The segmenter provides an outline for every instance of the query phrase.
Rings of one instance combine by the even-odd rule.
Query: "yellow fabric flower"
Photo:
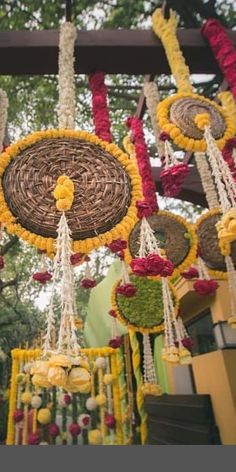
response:
[[[113,380],[113,375],[111,374],[105,374],[103,377],[103,382],[105,385],[109,385],[113,382],[114,378]]]
[[[68,368],[72,367],[71,366],[71,361],[69,357],[63,354],[52,355],[48,362],[49,367],[56,366]]]
[[[90,377],[91,379],[89,372],[85,369],[81,367],[75,367],[73,368],[72,368],[69,374],[68,379],[71,385],[77,386],[81,386],[90,382]]]
[[[40,375],[38,374],[34,374],[31,381],[32,381],[32,383],[35,387],[46,388],[50,388],[51,386],[50,382],[48,381],[47,376]]]
[[[37,415],[37,419],[40,424],[46,425],[50,423],[51,421],[51,413],[49,409],[47,408],[43,408],[39,410]]]
[[[37,361],[32,364],[31,371],[30,370],[31,375],[38,374],[36,375],[44,376],[46,377],[48,373],[49,363],[48,361]]]
[[[65,371],[62,367],[58,366],[53,366],[49,368],[48,373],[48,381],[54,386],[60,387],[64,387],[66,383],[66,379],[67,379]]]
[[[232,208],[226,212],[222,217],[220,221],[216,224],[216,228],[218,233],[219,245],[221,252],[224,256],[230,255],[231,251],[231,243],[235,241],[236,239],[236,208]]]

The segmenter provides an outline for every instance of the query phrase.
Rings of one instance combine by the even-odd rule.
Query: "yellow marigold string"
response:
[[[155,33],[161,40],[165,50],[166,54],[171,70],[176,82],[177,86],[179,92],[189,93],[193,92],[193,88],[190,82],[190,74],[188,66],[186,64],[184,57],[180,48],[176,33],[178,22],[177,16],[173,10],[170,10],[170,14],[169,19],[165,19],[162,13],[162,9],[156,9],[152,16],[152,26]]]
[[[114,353],[111,357],[111,371],[114,379],[112,384],[113,396],[113,401],[114,413],[116,421],[116,445],[120,445],[124,444],[122,421],[121,407],[120,394],[119,386],[118,373],[117,362],[116,353]]]
[[[70,210],[73,203],[74,197],[74,184],[72,180],[67,176],[65,175],[61,175],[57,180],[57,184],[53,192],[53,195],[56,200],[56,206],[59,211],[66,211]]]
[[[210,126],[211,123],[209,114],[207,113],[199,113],[201,114],[197,114],[194,118],[194,121],[196,125],[199,129],[203,131],[204,130],[206,126]]]
[[[236,123],[236,102],[231,92],[229,91],[224,91],[226,92],[222,92],[218,93],[217,97],[219,98],[223,107],[227,112],[230,116],[232,120]]]

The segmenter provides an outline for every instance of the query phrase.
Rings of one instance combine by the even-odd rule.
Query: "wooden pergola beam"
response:
[[[88,74],[101,69],[106,73],[113,74],[145,75],[150,74],[171,74],[164,50],[159,40],[151,30],[131,30],[121,29],[119,30],[102,30],[78,31],[75,52],[75,72],[81,74]],[[58,70],[58,52],[59,32],[50,30],[38,31],[4,31],[0,32],[0,75],[34,75],[57,74]],[[203,38],[199,29],[178,29],[178,39],[187,62],[190,66],[191,73],[206,74],[213,74],[219,71],[210,48]],[[236,47],[236,31],[228,30],[229,36]]]

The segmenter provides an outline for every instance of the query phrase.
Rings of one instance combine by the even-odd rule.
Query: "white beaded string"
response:
[[[144,217],[143,217],[141,222],[140,235],[139,244],[140,242],[139,251],[139,256],[140,258],[145,257],[149,254],[154,253],[160,255],[160,249],[158,245],[158,243],[153,231],[146,218]]]
[[[144,383],[148,383],[157,384],[157,380],[156,375],[154,363],[151,346],[149,334],[144,332],[143,337],[143,361],[144,379]]]
[[[197,152],[195,154],[195,158],[196,166],[198,170],[203,188],[206,198],[208,205],[209,209],[215,208],[219,206],[219,203],[217,194],[216,190],[212,177],[210,167],[209,167],[205,153]]]
[[[4,139],[6,127],[7,119],[8,103],[9,105],[8,100],[6,92],[0,88],[0,152],[2,152]]]
[[[59,48],[59,76],[58,80],[59,90],[59,97],[58,116],[59,128],[66,129],[74,129],[75,125],[75,86],[74,63],[74,47],[77,34],[75,26],[71,22],[66,22],[61,25],[60,31]]]
[[[146,82],[143,87],[148,113],[150,117],[153,130],[155,139],[155,142],[157,150],[158,156],[161,157],[164,155],[164,149],[163,142],[159,139],[160,131],[156,117],[156,112],[157,106],[160,101],[160,97],[157,85],[155,82]]]

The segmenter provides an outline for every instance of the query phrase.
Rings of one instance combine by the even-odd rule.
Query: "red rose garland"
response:
[[[206,21],[201,30],[203,35],[208,41],[214,54],[216,60],[224,76],[228,83],[232,93],[236,100],[236,50],[231,40],[228,36],[226,31],[218,20],[211,18]]]
[[[95,132],[97,136],[103,140],[110,142],[112,141],[112,136],[110,130],[110,126],[109,113],[107,103],[107,88],[104,81],[105,74],[102,72],[97,72],[90,75],[89,78],[89,83],[92,94],[92,105],[93,119],[95,128]]]
[[[236,181],[236,167],[235,162],[233,156],[233,151],[235,150],[236,153],[236,138],[232,138],[227,141],[222,151],[222,154],[224,159],[227,163],[229,167],[235,181]]]
[[[145,200],[137,202],[138,214],[139,218],[146,217],[150,216],[158,207],[157,203],[155,183],[153,181],[151,168],[148,150],[146,145],[144,136],[142,120],[136,117],[129,117],[126,123],[127,127],[131,129],[131,138],[134,144],[135,148],[136,157],[140,175],[142,180],[142,187],[144,199]]]

